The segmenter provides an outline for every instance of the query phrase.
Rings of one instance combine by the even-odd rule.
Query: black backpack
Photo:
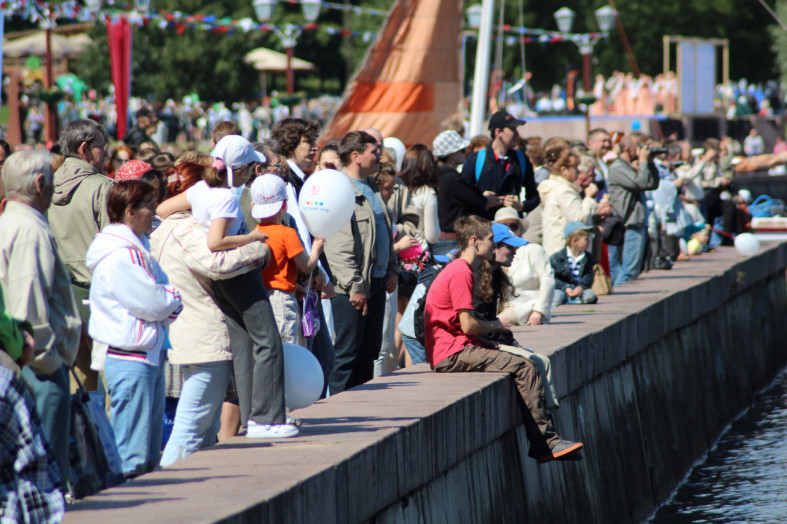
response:
[[[422,346],[425,346],[425,304],[428,293],[432,283],[443,267],[431,266],[422,271],[418,276],[418,284],[424,284],[426,288],[424,295],[418,300],[418,304],[413,318],[415,337]]]

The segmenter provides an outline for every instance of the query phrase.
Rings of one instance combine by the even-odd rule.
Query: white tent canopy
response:
[[[14,57],[31,56],[44,56],[46,53],[46,36],[45,31],[40,31],[24,37],[12,40],[8,40],[3,43],[3,52],[4,56]],[[73,56],[81,54],[91,42],[87,35],[79,35],[72,37],[67,37],[53,33],[51,36],[51,49],[53,56],[57,57],[66,56]]]
[[[251,51],[245,55],[244,60],[247,64],[252,64],[257,70],[265,72],[282,72],[287,70],[287,55],[267,48],[258,48]],[[312,71],[316,69],[315,65],[307,61],[293,57],[291,63],[293,71]]]

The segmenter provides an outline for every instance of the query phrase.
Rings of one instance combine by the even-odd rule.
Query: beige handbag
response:
[[[594,278],[591,290],[598,296],[611,295],[613,286],[610,278],[606,273],[600,264],[595,264],[593,270]]]

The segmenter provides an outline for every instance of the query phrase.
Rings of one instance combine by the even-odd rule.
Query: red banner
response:
[[[115,134],[120,141],[125,134],[128,123],[128,104],[130,93],[130,79],[132,40],[131,26],[125,17],[121,17],[117,22],[107,22],[107,29],[110,57],[112,81],[115,89],[115,93],[117,116],[117,130]]]

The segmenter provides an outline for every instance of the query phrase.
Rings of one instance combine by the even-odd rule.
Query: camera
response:
[[[661,147],[657,148],[650,148],[648,153],[652,156],[654,156],[662,154],[667,154],[667,148]]]

